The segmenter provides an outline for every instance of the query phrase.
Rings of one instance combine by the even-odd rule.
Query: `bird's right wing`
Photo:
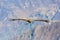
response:
[[[27,21],[27,19],[10,19],[10,21],[15,21],[20,20]]]

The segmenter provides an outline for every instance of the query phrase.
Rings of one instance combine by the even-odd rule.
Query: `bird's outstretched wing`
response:
[[[49,23],[49,20],[33,20],[36,21],[41,21]]]
[[[10,19],[10,21],[15,21],[20,20],[25,21],[29,23],[30,23],[32,22],[28,19]]]
[[[27,19],[10,19],[10,21],[15,21],[20,20],[27,21]]]

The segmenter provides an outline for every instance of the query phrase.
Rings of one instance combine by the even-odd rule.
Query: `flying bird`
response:
[[[36,20],[30,19],[9,19],[12,21],[20,20],[25,21],[29,23],[33,22],[34,21],[42,21],[48,23],[49,23],[49,20],[44,20],[34,19]]]

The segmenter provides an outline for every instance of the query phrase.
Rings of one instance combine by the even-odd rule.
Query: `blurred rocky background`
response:
[[[56,22],[51,22],[51,24],[46,23],[42,22],[33,22],[30,24],[24,21],[9,21],[10,18],[25,18],[29,19],[27,18],[36,19],[43,19],[54,20],[52,21],[56,20],[60,20],[60,0],[0,0],[0,40],[60,40],[60,21]]]

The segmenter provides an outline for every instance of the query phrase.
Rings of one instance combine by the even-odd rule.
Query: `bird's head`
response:
[[[27,22],[30,23],[34,20],[31,19],[28,19]]]

